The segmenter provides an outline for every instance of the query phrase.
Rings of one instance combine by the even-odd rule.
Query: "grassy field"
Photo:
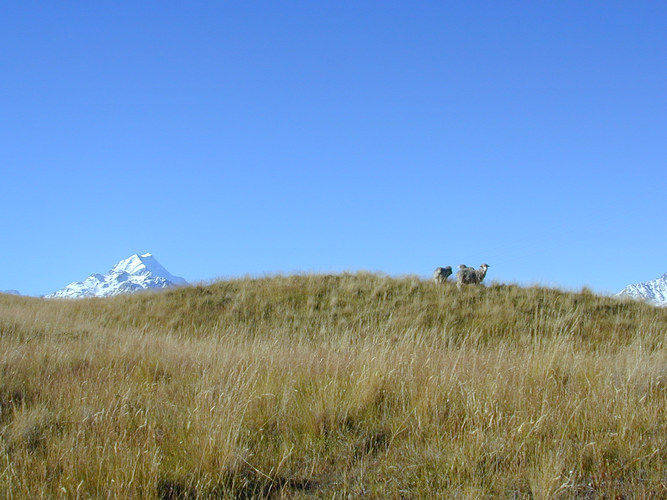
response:
[[[160,293],[71,301],[0,295],[0,498],[8,498],[432,498],[667,498],[667,309],[590,294],[500,285],[469,287],[458,293],[454,284],[440,286],[411,277],[398,279],[363,273],[351,275],[303,275],[226,281]]]

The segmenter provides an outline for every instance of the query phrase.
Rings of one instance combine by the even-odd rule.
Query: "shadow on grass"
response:
[[[199,490],[195,487],[188,485],[187,481],[169,480],[162,480],[157,483],[157,495],[160,500],[193,500],[201,498],[215,499],[232,498],[243,500],[262,498],[270,499],[290,491],[308,492],[314,490],[317,486],[317,482],[309,479],[297,479],[282,477],[265,477],[253,471],[229,476],[226,481],[212,488]]]

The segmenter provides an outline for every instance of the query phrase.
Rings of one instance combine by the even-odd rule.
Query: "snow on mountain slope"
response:
[[[616,295],[618,296],[625,296],[640,300],[643,300],[658,306],[667,306],[667,273],[662,276],[654,280],[643,283],[629,285]]]
[[[4,291],[0,291],[0,293],[6,294],[17,295],[22,295],[16,290],[2,290]]]
[[[142,255],[136,254],[119,262],[106,274],[93,274],[81,282],[72,283],[60,290],[45,296],[47,298],[68,298],[105,297],[128,293],[132,293],[145,290],[169,288],[188,284],[183,278],[175,276],[168,272],[149,252]]]

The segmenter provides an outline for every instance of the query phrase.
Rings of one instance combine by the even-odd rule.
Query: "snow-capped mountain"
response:
[[[0,293],[5,294],[18,295],[22,295],[16,290],[2,290]]]
[[[667,306],[667,273],[662,276],[654,280],[643,283],[629,285],[616,295],[620,296],[627,296],[636,299],[643,300],[658,306]]]
[[[136,254],[119,262],[106,274],[93,274],[81,282],[72,283],[60,290],[45,296],[47,298],[68,298],[105,297],[153,289],[161,289],[188,284],[183,278],[175,276],[168,272],[149,252],[142,255]]]

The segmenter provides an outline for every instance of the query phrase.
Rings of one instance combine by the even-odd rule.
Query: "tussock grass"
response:
[[[667,494],[667,310],[635,302],[545,289],[498,285],[457,289],[451,284],[440,286],[411,277],[398,279],[363,273],[331,276],[285,276],[227,281],[158,293],[74,301],[37,299],[0,295],[0,496],[10,498],[661,498]]]

